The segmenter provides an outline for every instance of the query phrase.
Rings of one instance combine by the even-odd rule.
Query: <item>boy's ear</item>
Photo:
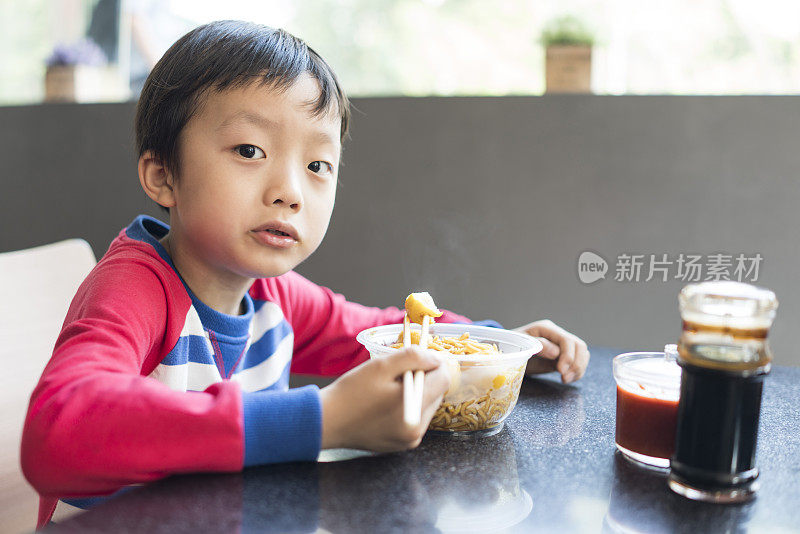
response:
[[[138,173],[140,182],[146,194],[157,203],[166,208],[174,207],[176,203],[173,188],[174,178],[165,165],[158,159],[154,155],[151,151],[147,151],[139,158],[138,167]]]

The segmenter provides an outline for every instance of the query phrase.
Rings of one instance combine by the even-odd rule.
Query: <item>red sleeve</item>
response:
[[[243,461],[243,430],[241,393],[236,382],[217,383],[203,392],[177,392],[146,375],[176,343],[189,306],[185,293],[167,290],[171,284],[181,284],[173,272],[153,259],[116,259],[101,262],[83,283],[73,301],[49,362],[31,398],[22,436],[21,455],[23,473],[41,496],[82,496],[109,493],[125,485],[149,481],[180,472],[241,470]]]
[[[402,322],[403,311],[396,307],[382,308],[370,307],[347,301],[343,296],[316,284],[293,271],[276,278],[262,280],[264,291],[277,297],[294,332],[294,352],[291,371],[295,373],[329,376],[337,376],[369,359],[369,354],[363,346],[356,341],[356,335],[362,330],[375,326]],[[445,310],[443,316],[436,322],[472,322],[467,318]]]

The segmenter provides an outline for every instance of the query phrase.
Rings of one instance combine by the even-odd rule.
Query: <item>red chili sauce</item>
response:
[[[678,400],[667,400],[638,395],[628,390],[617,386],[616,427],[616,443],[628,450],[648,456],[668,459],[672,456],[675,446]]]

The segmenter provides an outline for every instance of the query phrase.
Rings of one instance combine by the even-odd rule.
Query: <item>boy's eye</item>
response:
[[[253,145],[248,144],[244,144],[238,146],[234,149],[239,155],[247,159],[261,159],[265,158],[264,152],[259,148]]]
[[[313,161],[308,165],[308,169],[315,173],[322,174],[333,174],[333,167],[330,163],[322,161]]]

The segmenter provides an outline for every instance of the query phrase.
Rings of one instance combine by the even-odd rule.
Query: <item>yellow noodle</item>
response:
[[[428,345],[431,348],[437,347],[436,350],[444,350],[456,354],[501,354],[496,344],[478,342],[469,339],[469,332],[464,332],[460,337],[445,337],[433,336]],[[402,348],[402,332],[397,341],[390,346],[393,348]],[[412,344],[418,344],[418,336],[412,336]],[[418,332],[412,332],[414,335]]]
[[[509,382],[510,386],[506,395],[496,398],[492,396],[493,390],[488,393],[479,394],[476,388],[470,385],[475,391],[475,397],[455,404],[445,402],[441,405],[432,419],[430,426],[432,430],[455,431],[471,431],[487,429],[497,425],[511,410],[518,400],[519,386],[524,373],[524,365],[517,370]]]
[[[507,379],[499,391],[508,392],[501,397],[492,396],[501,394],[496,390],[490,389],[488,393],[474,384],[464,384],[458,393],[459,398],[466,399],[457,403],[442,402],[431,420],[429,428],[436,430],[453,431],[471,431],[487,429],[497,425],[501,420],[505,418],[517,402],[521,381],[524,374],[524,366],[520,366],[513,376],[506,375]],[[442,337],[433,335],[429,341],[428,347],[433,350],[448,352],[455,355],[500,355],[498,344],[480,342],[470,339],[469,332],[465,332],[459,336]],[[389,346],[399,349],[403,347],[401,333],[395,343]],[[419,336],[418,331],[413,331],[412,344],[418,344]],[[462,370],[472,367],[474,362],[461,362]]]

